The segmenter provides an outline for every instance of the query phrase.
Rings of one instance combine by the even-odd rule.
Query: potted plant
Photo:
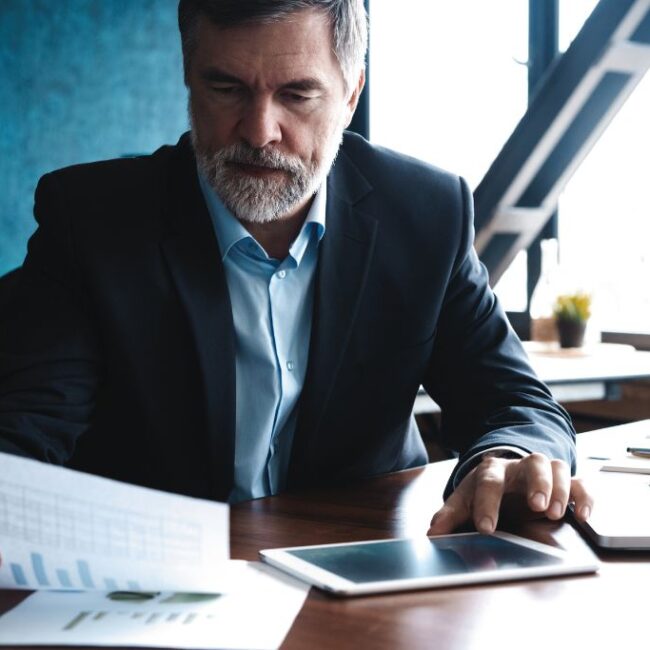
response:
[[[578,292],[574,294],[566,294],[558,296],[555,302],[553,311],[557,328],[561,348],[572,348],[582,346],[587,322],[591,314],[591,296],[583,292]]]

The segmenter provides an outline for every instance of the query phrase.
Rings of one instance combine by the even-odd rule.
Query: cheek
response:
[[[318,156],[321,160],[325,154],[334,146],[339,144],[342,136],[342,132],[345,125],[341,115],[338,114],[333,117],[331,121],[323,126],[318,135]]]
[[[340,139],[341,132],[344,126],[344,116],[341,111],[332,111],[313,120],[301,131],[302,136],[303,150],[312,162],[319,162],[325,152],[331,145],[332,141]]]
[[[225,111],[216,109],[210,102],[205,101],[195,100],[191,106],[193,121],[197,138],[204,146],[206,145],[213,149],[230,144],[234,141],[235,135],[234,135],[236,120]]]

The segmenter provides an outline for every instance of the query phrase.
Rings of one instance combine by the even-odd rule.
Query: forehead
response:
[[[324,13],[314,10],[303,10],[273,22],[265,23],[258,22],[226,27],[215,25],[204,16],[200,17],[197,27],[196,44],[192,57],[192,67],[203,69],[213,66],[251,83],[262,80],[266,83],[283,83],[291,78],[314,77],[331,82],[335,79],[343,83],[342,71],[333,50],[332,28],[328,18]]]

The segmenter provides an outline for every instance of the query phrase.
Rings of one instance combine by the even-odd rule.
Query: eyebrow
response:
[[[311,91],[320,91],[324,90],[324,86],[321,80],[314,77],[307,77],[305,78],[292,80],[282,85],[283,89],[293,90],[306,92]],[[201,77],[208,82],[217,83],[229,83],[242,85],[246,85],[243,80],[235,76],[225,72],[217,68],[211,67],[201,72]]]
[[[323,90],[324,88],[323,83],[319,80],[315,78],[308,78],[293,80],[283,85],[283,88],[294,90],[302,91],[306,91]]]

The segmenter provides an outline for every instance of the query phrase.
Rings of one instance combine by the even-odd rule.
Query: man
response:
[[[426,454],[410,411],[421,383],[442,407],[444,442],[461,453],[447,489],[448,500],[432,521],[431,533],[445,533],[470,520],[484,533],[495,530],[503,497],[520,501],[533,513],[559,519],[571,498],[580,517],[588,517],[592,500],[572,474],[575,436],[567,416],[537,379],[488,286],[486,275],[472,248],[471,196],[463,180],[345,133],[364,83],[366,24],[361,0],[180,0],[179,17],[192,129],[175,147],[164,147],[150,157],[78,166],[46,175],[37,188],[35,214],[40,227],[32,239],[0,342],[0,448],[149,486],[201,497],[240,500],[313,485],[330,485],[426,463]]]

